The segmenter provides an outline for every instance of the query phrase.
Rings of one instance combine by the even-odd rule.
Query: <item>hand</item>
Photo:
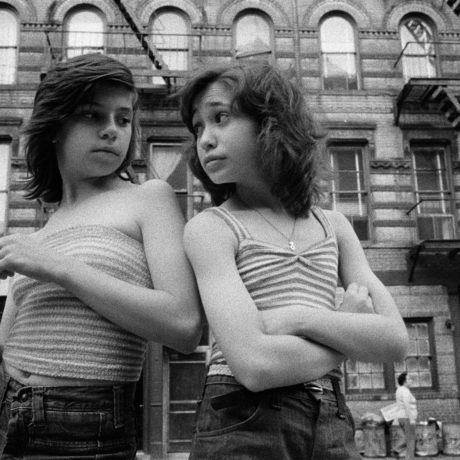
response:
[[[344,294],[343,301],[338,311],[352,313],[375,313],[372,305],[372,301],[368,293],[368,289],[364,286],[359,285],[356,283],[350,283],[347,289]]]
[[[4,279],[17,273],[42,281],[54,281],[53,271],[55,267],[61,259],[59,255],[45,247],[35,239],[27,235],[17,234],[5,236],[0,238],[0,278]]]

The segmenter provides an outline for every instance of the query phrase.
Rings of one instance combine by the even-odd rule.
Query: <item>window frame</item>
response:
[[[319,26],[319,53],[321,80],[321,87],[323,91],[354,91],[363,89],[361,74],[359,45],[358,34],[356,23],[353,18],[346,14],[341,12],[333,12],[324,16],[321,20]],[[327,54],[333,54],[354,55],[354,63],[356,75],[356,88],[350,88],[348,82],[346,88],[327,88],[325,82],[325,68],[326,70],[324,59]],[[347,52],[327,52],[323,51],[323,43],[321,39],[322,29],[327,21],[334,18],[339,18],[347,22],[351,28],[353,33],[353,53]]]
[[[412,177],[415,205],[414,220],[415,218],[416,230],[418,239],[421,239],[421,231],[419,222],[419,218],[430,217],[434,218],[443,216],[447,217],[450,216],[452,221],[451,231],[451,238],[434,237],[428,239],[448,239],[455,238],[457,234],[457,215],[455,207],[455,194],[453,188],[453,177],[450,162],[450,157],[449,146],[444,142],[435,142],[419,141],[413,140],[410,144],[410,156],[412,172]],[[445,175],[444,179],[446,183],[446,188],[437,190],[418,190],[417,171],[424,170],[421,168],[416,168],[415,152],[424,150],[428,151],[433,150],[442,151],[444,166]],[[441,212],[434,212],[428,213],[420,212],[421,199],[424,195],[433,196],[433,201],[445,201],[445,211]]]
[[[163,58],[162,52],[175,53],[183,53],[184,57],[185,67],[184,69],[171,67],[172,63],[168,63],[166,58],[163,62],[171,72],[188,72],[191,68],[193,51],[191,31],[191,22],[189,17],[182,9],[171,7],[161,7],[154,11],[150,18],[148,30],[149,32],[149,40],[162,58]],[[160,36],[173,37],[175,34],[163,33],[154,29],[155,21],[163,14],[169,14],[176,14],[182,20],[185,27],[185,32],[183,35],[185,36],[186,48],[178,47],[171,47],[169,42],[166,44],[167,48],[155,42],[155,36]],[[164,85],[164,80],[160,77],[153,77],[154,84]],[[157,70],[155,66],[153,66],[153,71]],[[176,34],[179,37],[183,34]]]
[[[107,22],[103,12],[93,6],[85,5],[72,8],[66,15],[64,21],[64,29],[65,33],[64,40],[64,55],[66,59],[70,59],[72,57],[95,52],[105,53],[107,48],[107,32]],[[69,29],[73,17],[78,14],[87,12],[93,14],[100,19],[102,27],[102,31],[73,31]],[[93,46],[84,44],[80,46],[75,45],[71,45],[71,36],[76,33],[82,33],[101,34],[101,45]],[[72,49],[79,50],[81,52],[73,54],[69,53]]]
[[[0,235],[7,233],[8,225],[9,194],[10,189],[11,177],[11,171],[12,147],[12,141],[8,138],[4,138],[0,137],[0,145],[6,145],[6,158],[7,156],[6,163],[7,167],[5,171],[4,170],[5,188],[0,190],[0,195],[4,194],[5,198],[5,208],[3,212],[3,216],[0,216]],[[1,226],[2,220],[4,223],[4,227]]]
[[[415,392],[432,391],[439,391],[438,367],[436,350],[434,317],[407,317],[403,319],[406,325],[410,324],[421,323],[427,324],[429,347],[429,351],[431,359],[431,372],[432,384],[430,387],[416,386],[410,388]],[[354,396],[374,394],[384,394],[395,393],[397,386],[397,377],[403,370],[397,370],[396,363],[383,363],[383,378],[385,385],[383,389],[371,389],[367,388],[361,389],[350,389],[347,385],[347,379],[346,362],[343,367],[345,393],[349,396]],[[403,359],[405,363],[407,358]],[[407,365],[403,368],[407,369]]]
[[[370,191],[369,168],[369,147],[367,141],[344,140],[328,142],[327,149],[329,164],[333,175],[329,183],[328,196],[331,209],[335,209],[333,195],[341,192],[334,189],[335,183],[335,177],[333,165],[333,155],[334,151],[348,151],[359,150],[361,153],[363,188],[354,192],[348,191],[351,194],[356,193],[362,196],[365,203],[364,205],[367,218],[367,239],[359,239],[362,244],[370,243],[373,237],[372,232],[372,216],[370,203],[371,195]],[[354,228],[352,216],[349,216],[343,213],[347,218]]]
[[[398,29],[400,40],[402,56],[402,70],[404,81],[406,82],[411,78],[433,78],[440,77],[439,55],[436,43],[437,31],[435,25],[431,19],[421,14],[408,14],[400,22]],[[419,56],[417,53],[411,54],[406,54],[406,52],[414,43],[410,44],[409,42],[415,42],[415,40],[404,41],[403,33],[403,29],[410,20],[418,20],[424,23],[428,27],[429,31],[432,35],[432,40],[430,41],[424,42],[424,48],[431,43],[434,54],[427,53]],[[415,75],[409,72],[410,67],[409,63],[410,56],[415,57],[420,57],[425,56],[425,65],[427,70],[429,66],[429,56],[433,56],[434,63],[433,65],[434,75],[429,75],[425,74]]]
[[[14,49],[14,59],[12,58],[11,66],[7,65],[6,68],[11,70],[11,77],[10,81],[2,81],[3,78],[0,75],[0,85],[13,85],[17,83],[18,79],[18,51],[20,39],[20,19],[18,14],[15,9],[11,8],[7,5],[2,4],[0,7],[0,11],[4,11],[9,14],[15,19],[16,23],[16,36],[14,39],[14,45],[13,43],[6,45],[0,45],[1,46],[7,48],[7,49],[12,48]]]
[[[239,61],[265,61],[271,64],[275,64],[275,45],[273,21],[265,12],[256,8],[248,8],[241,11],[235,16],[232,27],[232,52],[235,59]],[[252,55],[249,51],[238,52],[237,45],[238,39],[237,32],[238,24],[244,17],[254,16],[258,17],[266,23],[268,30],[268,47],[267,51],[254,52]]]

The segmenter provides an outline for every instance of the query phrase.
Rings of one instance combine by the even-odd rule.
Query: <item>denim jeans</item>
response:
[[[354,442],[354,425],[351,413],[344,403],[343,394],[339,405],[334,391],[325,390],[321,392],[313,391],[302,385],[293,386],[253,393],[238,384],[234,378],[227,376],[208,376],[205,386],[203,397],[199,404],[196,427],[190,460],[251,460],[255,459],[272,460],[359,460],[361,457]],[[341,405],[344,413],[339,411]]]
[[[0,416],[0,454],[3,449],[2,460],[24,459],[45,460],[49,459],[108,460],[123,460],[134,459],[136,454],[136,435],[133,403],[134,399],[135,384],[98,387],[27,387],[10,378],[2,369],[0,381],[0,394],[2,401]]]

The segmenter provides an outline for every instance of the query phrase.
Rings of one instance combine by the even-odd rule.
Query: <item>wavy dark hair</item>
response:
[[[407,372],[404,372],[400,374],[397,379],[400,386],[404,385],[407,379]]]
[[[121,174],[129,167],[134,156],[137,142],[138,120],[137,114],[138,104],[138,95],[131,71],[122,63],[108,56],[101,54],[87,54],[78,56],[57,64],[51,69],[40,83],[35,96],[33,112],[31,117],[23,131],[25,135],[25,155],[29,176],[25,184],[26,198],[31,199],[39,199],[49,203],[58,202],[62,199],[62,180],[57,161],[55,147],[53,142],[65,121],[72,116],[80,105],[93,99],[96,85],[101,83],[121,85],[129,89],[134,94],[132,134],[126,158],[116,173]]]
[[[223,65],[207,69],[190,79],[178,95],[180,99],[182,119],[193,137],[186,149],[191,170],[210,194],[213,205],[219,205],[235,193],[235,183],[216,184],[210,180],[199,162],[197,151],[197,141],[192,124],[194,103],[198,95],[213,83],[218,81],[228,85],[233,95],[232,109],[237,113],[242,113],[255,120],[258,130],[259,156],[258,160],[262,173],[268,180],[273,194],[279,198],[286,210],[295,216],[307,216],[312,205],[319,201],[321,194],[319,185],[323,169],[321,161],[322,151],[320,139],[325,135],[314,121],[306,104],[305,98],[298,86],[279,70],[268,64]]]

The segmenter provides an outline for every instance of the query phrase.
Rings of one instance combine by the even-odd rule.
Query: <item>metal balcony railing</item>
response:
[[[174,86],[182,84],[184,79],[188,76],[192,67],[192,62],[200,61],[202,53],[202,37],[198,34],[176,34],[172,33],[162,34],[143,34],[143,38],[149,45],[149,50],[153,50],[157,63],[153,63],[148,51],[139,42],[138,37],[131,32],[96,32],[54,31],[47,30],[44,36],[44,51],[50,62],[68,59],[76,55],[93,52],[107,54],[121,61],[130,68],[138,84],[157,86],[165,84],[166,79],[171,80]]]

